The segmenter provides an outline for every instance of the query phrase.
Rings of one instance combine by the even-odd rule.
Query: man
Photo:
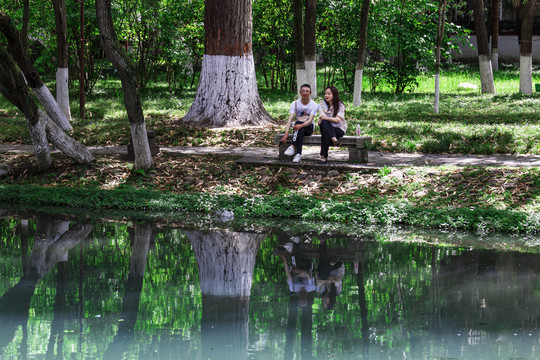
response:
[[[311,88],[309,84],[303,84],[300,89],[300,93],[301,99],[292,102],[289,112],[289,118],[286,126],[285,133],[280,142],[286,143],[293,118],[296,118],[293,127],[293,132],[292,145],[286,149],[284,155],[291,156],[296,153],[292,161],[296,163],[300,162],[302,158],[302,148],[304,136],[308,136],[312,135],[314,128],[313,118],[317,114],[318,106],[311,98]]]

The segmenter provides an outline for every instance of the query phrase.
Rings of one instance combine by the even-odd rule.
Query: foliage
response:
[[[273,1],[267,0],[259,0],[253,2],[253,45],[254,53],[259,62],[259,68],[264,80],[264,85],[270,89],[290,90],[294,91],[296,87],[294,80],[294,73],[293,69],[294,63],[293,21],[292,16],[291,2],[286,0]]]

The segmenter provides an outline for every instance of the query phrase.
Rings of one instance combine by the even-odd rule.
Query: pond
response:
[[[165,223],[142,221],[84,221],[66,216],[24,213],[0,218],[0,359],[391,359],[540,359],[540,259],[537,246],[521,246],[519,250],[505,251],[474,246],[381,240],[372,228],[363,236],[331,231],[292,231],[284,226],[267,227],[245,226],[235,227],[207,225],[171,226]]]

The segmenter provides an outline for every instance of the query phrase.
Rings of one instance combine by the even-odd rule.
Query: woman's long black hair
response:
[[[330,104],[325,100],[324,100],[329,109],[332,105],[333,106],[334,114],[333,113],[334,118],[337,115],[341,101],[339,97],[338,89],[336,87],[332,86],[328,86],[325,90],[325,91],[329,88],[333,95],[332,104]]]

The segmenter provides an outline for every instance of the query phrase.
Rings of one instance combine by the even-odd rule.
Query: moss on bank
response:
[[[25,204],[33,206],[57,206],[98,210],[105,209],[155,212],[200,213],[215,213],[224,209],[234,212],[236,218],[255,218],[296,219],[354,224],[381,225],[405,225],[446,230],[462,230],[483,233],[498,232],[540,234],[540,212],[528,213],[515,211],[474,208],[430,208],[414,206],[404,202],[364,202],[296,196],[259,196],[248,198],[231,195],[213,195],[202,193],[172,193],[147,190],[113,190],[37,187],[14,185],[1,185],[0,190],[0,204]]]

